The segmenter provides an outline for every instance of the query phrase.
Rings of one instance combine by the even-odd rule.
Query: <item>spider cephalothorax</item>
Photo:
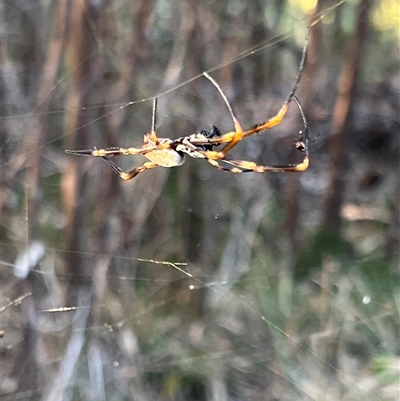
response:
[[[209,139],[215,138],[217,137],[221,137],[222,135],[221,131],[215,126],[213,124],[211,127],[211,131],[201,130],[200,133],[204,138]],[[213,146],[216,146],[212,144],[206,144],[204,145],[198,145],[198,147],[205,151],[212,150]]]

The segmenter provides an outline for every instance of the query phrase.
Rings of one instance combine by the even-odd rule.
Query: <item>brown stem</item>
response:
[[[356,29],[347,46],[345,61],[340,75],[337,87],[338,93],[336,102],[334,108],[331,128],[330,153],[330,164],[328,170],[330,174],[328,189],[325,194],[323,206],[323,217],[325,229],[334,234],[339,231],[341,224],[340,212],[343,202],[343,198],[345,187],[345,177],[347,166],[347,151],[345,145],[345,136],[349,129],[352,116],[350,107],[354,97],[356,87],[358,72],[361,64],[362,52],[368,24],[368,15],[369,9],[372,3],[367,0],[362,0],[359,4],[359,8],[357,13],[358,17],[356,24]]]

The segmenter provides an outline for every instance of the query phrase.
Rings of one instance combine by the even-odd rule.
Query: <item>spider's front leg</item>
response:
[[[292,100],[295,100],[299,107],[304,121],[304,114],[298,101],[295,95],[301,79],[306,62],[307,58],[307,53],[309,42],[310,31],[310,27],[308,27],[305,40],[303,47],[301,60],[299,65],[298,72],[296,79],[291,91],[288,96],[286,101],[282,105],[277,114],[266,121],[256,125],[252,128],[248,130],[243,134],[243,138],[247,137],[254,134],[262,131],[267,130],[280,124],[284,118],[288,110],[290,104]]]
[[[242,128],[240,123],[235,115],[226,95],[220,86],[208,73],[204,72],[203,75],[216,87],[223,99],[231,115],[235,127],[235,131],[224,134],[217,138],[208,139],[207,143],[213,145],[217,145],[226,143],[225,147],[219,151],[209,151],[206,156],[211,159],[223,159],[230,150],[241,140],[256,133],[267,130],[280,124],[284,118],[288,110],[291,101],[295,100],[299,107],[304,121],[305,121],[304,114],[295,95],[302,76],[307,56],[310,28],[308,28],[304,44],[297,77],[290,93],[276,115],[261,123],[256,125],[252,128],[245,131]],[[193,140],[193,144],[198,145],[202,145],[205,143],[195,142]]]

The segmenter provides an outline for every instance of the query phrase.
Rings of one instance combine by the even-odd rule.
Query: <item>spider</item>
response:
[[[244,130],[235,115],[227,97],[220,86],[207,72],[202,73],[216,87],[228,108],[234,124],[235,130],[224,134],[216,127],[212,126],[211,131],[203,131],[176,139],[159,138],[156,133],[156,123],[157,97],[153,101],[152,124],[150,133],[144,135],[144,142],[141,148],[124,148],[114,147],[102,149],[74,150],[65,150],[68,154],[89,156],[102,157],[123,180],[130,180],[145,170],[160,167],[174,167],[182,165],[185,161],[185,155],[195,158],[201,158],[206,160],[213,166],[220,170],[228,171],[232,173],[252,172],[298,172],[305,171],[309,165],[309,146],[308,123],[300,103],[295,94],[300,81],[306,60],[309,36],[309,29],[308,29],[303,49],[297,79],[288,97],[276,115],[266,121],[256,125],[248,130]],[[292,100],[297,104],[303,121],[304,131],[299,131],[299,139],[295,147],[304,153],[304,157],[301,163],[276,166],[261,166],[252,161],[234,160],[227,157],[227,153],[241,140],[251,135],[271,128],[280,124],[285,116]],[[141,166],[125,172],[109,158],[118,155],[142,155],[149,160]],[[214,147],[225,145],[222,149],[214,151]],[[226,164],[221,166],[220,161]]]

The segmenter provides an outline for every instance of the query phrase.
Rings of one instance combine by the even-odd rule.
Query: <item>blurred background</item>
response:
[[[73,0],[4,0],[0,2],[1,119],[0,324],[0,399],[5,400],[183,400],[191,401],[398,400],[400,366],[399,191],[399,9],[397,0],[290,0],[284,1],[194,0]],[[312,30],[307,63],[298,93],[311,127],[311,168],[304,173],[232,174],[218,170],[201,160],[190,159],[180,168],[148,170],[131,181],[122,182],[100,158],[70,156],[64,150],[114,146],[139,147],[151,126],[152,97],[158,96],[157,132],[160,137],[177,138],[216,126],[224,133],[233,130],[230,115],[218,91],[201,74],[206,70],[221,84],[243,126],[248,128],[273,116],[288,96],[298,71],[307,25],[319,18]],[[268,165],[293,163],[301,158],[294,146],[303,123],[294,104],[280,126],[242,141],[231,153],[233,157]],[[112,159],[126,170],[143,164],[144,158],[131,156]]]

